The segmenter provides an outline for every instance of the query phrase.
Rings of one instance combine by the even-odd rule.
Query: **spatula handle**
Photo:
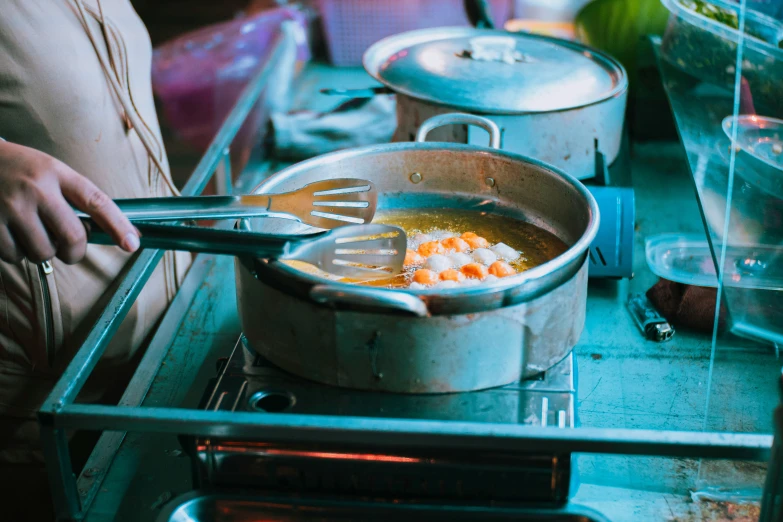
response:
[[[207,196],[150,198],[118,199],[114,201],[130,221],[177,221],[200,220],[235,219],[265,216],[269,214],[270,196],[254,195],[252,196]],[[86,214],[77,211],[79,218],[88,218]]]
[[[147,223],[135,223],[136,228],[141,232],[140,244],[142,248],[151,248],[226,255],[277,258],[284,257],[297,242],[303,240],[302,236],[282,236],[243,231],[174,225],[167,225]],[[91,220],[84,220],[88,230],[88,243],[110,245],[115,242]]]

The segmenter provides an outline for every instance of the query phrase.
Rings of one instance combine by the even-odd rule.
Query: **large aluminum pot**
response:
[[[504,385],[547,370],[569,354],[584,327],[587,284],[587,250],[598,229],[598,208],[591,194],[577,180],[537,161],[507,152],[459,144],[423,143],[429,130],[448,124],[476,124],[490,131],[492,146],[497,150],[500,130],[489,120],[471,115],[444,115],[431,119],[421,127],[416,143],[397,143],[359,148],[322,156],[285,169],[256,187],[255,194],[292,190],[314,181],[348,175],[371,180],[379,191],[379,209],[423,208],[469,208],[521,218],[553,233],[571,247],[564,254],[531,270],[484,285],[446,290],[403,291],[330,282],[279,262],[260,259],[236,259],[238,305],[242,329],[251,347],[275,364],[292,373],[318,382],[350,388],[408,393],[439,393],[469,391]],[[259,231],[292,234],[312,232],[309,227],[287,220],[270,218],[244,222],[244,227]]]
[[[411,31],[383,39],[368,49],[362,59],[368,73],[385,86],[383,90],[361,91],[364,96],[379,92],[390,92],[397,95],[397,130],[392,141],[412,141],[420,125],[432,116],[460,111],[483,116],[494,121],[502,131],[501,149],[531,157],[558,168],[579,179],[593,178],[596,171],[596,154],[601,153],[610,165],[618,156],[622,139],[628,84],[627,74],[620,63],[607,55],[578,43],[537,35],[458,27]],[[433,139],[458,143],[478,144],[484,141],[484,136],[465,125],[435,131]],[[350,95],[352,91],[329,91]]]
[[[620,150],[625,111],[625,92],[622,97],[584,107],[568,110],[526,114],[510,114],[490,115],[480,111],[475,113],[491,119],[498,125],[502,134],[501,149],[540,160],[582,180],[594,178],[596,173],[596,155],[602,154],[609,165],[616,160]],[[454,113],[455,107],[428,102],[403,94],[396,94],[397,127],[392,142],[411,141],[411,137],[424,121],[436,115]],[[441,129],[437,139],[457,143],[478,144],[479,138],[470,127],[455,126],[448,129]]]

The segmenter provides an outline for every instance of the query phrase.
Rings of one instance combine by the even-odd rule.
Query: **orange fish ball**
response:
[[[436,284],[439,280],[438,274],[436,272],[426,269],[420,269],[415,272],[413,276],[413,281],[420,284],[425,285],[432,285]]]
[[[446,249],[440,242],[436,241],[430,241],[420,245],[418,251],[419,254],[425,257],[429,257],[436,254],[441,254],[441,255],[446,253]]]
[[[469,237],[465,238],[463,233],[463,238],[468,244],[471,249],[486,248],[490,245],[485,238],[478,236],[473,237]]]
[[[478,235],[473,232],[466,232],[461,235],[461,238],[465,240],[479,237]]]
[[[445,239],[440,242],[446,249],[455,251],[456,252],[466,252],[469,248],[469,244],[463,239],[455,237],[451,237]]]
[[[483,279],[487,277],[488,273],[488,269],[484,265],[477,263],[469,263],[465,265],[459,270],[467,277],[473,279]]]
[[[404,262],[404,266],[419,266],[425,263],[426,259],[415,251],[407,248]]]
[[[515,274],[516,272],[512,266],[507,263],[503,261],[498,260],[491,264],[488,270],[488,273],[500,278],[510,276]]]
[[[440,279],[443,281],[450,281],[461,282],[465,280],[465,275],[459,271],[455,269],[448,269],[440,273]]]

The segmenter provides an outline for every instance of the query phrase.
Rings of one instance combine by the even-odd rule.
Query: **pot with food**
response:
[[[391,92],[396,97],[397,126],[392,141],[412,141],[423,122],[436,115],[466,112],[490,119],[501,128],[503,149],[538,159],[581,179],[594,178],[597,153],[611,165],[620,152],[628,87],[627,74],[621,64],[604,53],[577,43],[539,35],[463,27],[443,27],[412,31],[387,37],[377,42],[364,53],[363,62],[366,72],[385,87],[359,90],[325,89],[325,93],[362,97]],[[463,124],[434,130],[432,139],[457,143],[480,144],[483,137],[479,131]]]
[[[404,228],[409,242],[404,272],[386,279],[367,281],[339,278],[302,263],[266,259],[236,258],[238,304],[241,324],[250,346],[278,366],[301,377],[336,386],[403,393],[443,393],[469,391],[501,386],[545,371],[568,355],[583,330],[587,287],[587,250],[598,229],[598,208],[592,196],[578,180],[538,161],[498,150],[499,130],[493,122],[478,116],[449,114],[435,117],[423,124],[414,143],[395,143],[341,151],[300,163],[267,179],[254,192],[260,194],[291,190],[316,180],[350,176],[372,181],[378,192],[378,209],[374,221]],[[425,142],[427,132],[443,125],[477,125],[491,132],[491,147]],[[240,222],[244,228],[267,233],[308,234],[314,229],[286,219],[259,219]]]

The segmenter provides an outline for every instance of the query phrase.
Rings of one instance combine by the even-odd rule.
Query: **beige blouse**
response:
[[[151,44],[145,27],[127,0],[17,0],[2,0],[0,23],[0,135],[8,141],[40,150],[61,160],[115,198],[175,195],[153,101],[151,85]],[[85,260],[71,267],[57,260],[37,266],[26,261],[16,264],[0,263],[0,425],[10,426],[11,416],[19,422],[32,418],[101,311],[129,257],[118,248],[89,245]],[[188,264],[189,256],[167,254],[116,335],[96,372],[106,378],[93,381],[88,399],[97,399],[115,371],[130,364],[174,294]],[[13,441],[0,450],[0,460],[15,448]]]

